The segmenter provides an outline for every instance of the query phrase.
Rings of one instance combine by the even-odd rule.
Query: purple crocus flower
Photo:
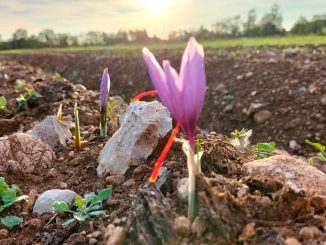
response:
[[[102,118],[105,114],[106,110],[106,106],[109,94],[110,86],[110,79],[108,71],[108,68],[105,68],[103,72],[100,88],[100,110],[101,116]]]
[[[178,74],[168,61],[163,60],[163,70],[152,53],[146,48],[143,49],[143,55],[153,84],[157,91],[163,103],[169,110],[173,118],[181,124],[181,127],[184,133],[187,137],[193,151],[195,147],[195,136],[196,126],[204,101],[206,86],[206,81],[204,65],[204,53],[203,48],[194,38],[190,38],[182,58],[180,73]]]

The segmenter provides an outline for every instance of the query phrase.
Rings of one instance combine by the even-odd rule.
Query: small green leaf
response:
[[[5,203],[11,203],[15,201],[16,197],[16,191],[10,188],[5,189],[2,193],[2,201]]]
[[[76,219],[75,218],[71,218],[69,219],[62,224],[63,227],[65,228],[75,221]]]
[[[0,110],[4,110],[6,108],[7,102],[6,98],[4,96],[0,96]]]
[[[77,196],[75,200],[75,204],[78,208],[82,209],[84,204],[84,200],[81,196]]]
[[[74,214],[74,218],[79,221],[84,221],[89,218],[89,215],[88,214],[84,214],[80,212]]]
[[[89,213],[89,215],[97,217],[104,216],[106,215],[105,211],[101,210],[96,210],[98,211],[93,211]]]
[[[97,200],[98,201],[104,201],[110,198],[112,194],[112,190],[110,189],[103,189],[98,193]]]
[[[313,166],[314,162],[313,158],[309,158],[308,161],[309,165]]]
[[[53,206],[54,210],[57,212],[72,212],[69,207],[67,203],[63,201],[58,201],[54,202],[52,206]]]
[[[17,193],[21,191],[19,187],[15,184],[13,184],[12,183],[11,188]]]
[[[323,145],[322,145],[319,143],[312,142],[308,140],[305,140],[306,143],[312,146],[316,149],[322,152],[323,151],[325,151],[326,147]]]
[[[91,192],[93,193],[90,193],[86,195],[85,195],[84,199],[85,205],[89,204],[93,199],[96,195],[94,194],[96,193]]]
[[[317,155],[321,161],[326,162],[326,156],[322,153],[321,152],[317,154]]]
[[[26,84],[25,80],[19,79],[18,78],[15,82],[17,87],[19,88],[23,88],[27,85]]]
[[[16,216],[7,216],[3,218],[1,218],[1,223],[8,228],[11,229],[15,226],[19,225],[23,223],[23,218]]]

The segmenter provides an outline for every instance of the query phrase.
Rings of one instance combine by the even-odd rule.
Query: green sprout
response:
[[[80,151],[81,149],[81,145],[80,128],[79,121],[78,110],[77,103],[76,101],[74,108],[74,112],[75,128],[75,147],[77,151]]]
[[[19,97],[16,98],[16,100],[18,104],[17,110],[21,109],[23,106],[25,110],[28,110],[28,102],[33,99],[36,98],[42,97],[39,93],[32,89],[25,89],[24,93],[20,94]]]
[[[323,162],[326,162],[326,153],[325,151],[326,147],[323,145],[319,143],[312,142],[308,140],[305,140],[305,142],[313,147],[319,151],[319,153],[317,155],[319,159]],[[311,157],[309,160],[309,164],[313,165],[313,160]]]
[[[237,130],[234,130],[231,134],[231,140],[229,137],[227,140],[228,143],[231,144],[237,148],[240,152],[244,152],[249,146],[250,145],[250,141],[249,139],[252,135],[252,130],[245,131],[247,130],[243,129],[241,131]]]
[[[4,218],[0,218],[1,223],[9,229],[11,230],[13,227],[19,225],[23,223],[23,218],[17,216],[13,216],[9,215],[10,216],[5,216]]]
[[[84,199],[80,196],[76,196],[74,203],[76,207],[76,211],[71,210],[66,202],[62,201],[57,201],[53,203],[53,207],[55,211],[59,213],[66,212],[72,214],[72,218],[65,221],[62,225],[66,227],[70,224],[76,221],[81,222],[96,217],[104,216],[105,212],[102,208],[102,202],[110,198],[112,194],[112,189],[102,189],[97,195],[93,192],[84,196]]]
[[[25,80],[19,79],[18,79],[15,81],[16,87],[21,88],[25,88],[26,87],[26,83]]]
[[[250,138],[252,135],[252,130],[248,130],[242,129],[241,131],[237,130],[233,131],[231,134],[231,138],[226,139],[227,143],[231,144],[232,145],[241,152],[243,153],[245,152],[249,152],[255,154],[258,158],[263,158],[271,156],[275,153],[276,148],[276,144],[275,142],[263,143],[259,143],[255,145],[251,146]]]
[[[263,158],[268,157],[274,155],[274,153],[276,149],[276,143],[274,142],[271,142],[267,143],[259,143],[253,146],[252,149],[253,153],[255,153],[257,157]]]
[[[4,96],[0,96],[0,112],[5,112],[7,107],[7,101],[5,97]]]
[[[21,201],[27,199],[28,197],[27,195],[17,196],[18,193],[21,192],[18,186],[14,184],[10,186],[5,182],[5,178],[4,177],[0,177],[0,212],[4,210],[6,208],[12,205],[13,203]]]

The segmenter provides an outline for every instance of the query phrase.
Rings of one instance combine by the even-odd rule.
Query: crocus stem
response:
[[[75,129],[75,147],[77,151],[80,151],[81,149],[81,145],[80,132],[79,119],[78,112],[77,103],[75,103],[74,111]]]
[[[159,172],[159,171],[168,152],[173,144],[175,138],[179,130],[181,122],[179,121],[178,121],[169,138],[167,143],[163,149],[163,150],[160,156],[156,162],[151,176],[150,179],[151,182],[155,182],[157,179]]]
[[[144,97],[154,95],[158,93],[158,91],[156,90],[152,90],[150,91],[149,91],[141,93],[134,97],[132,101],[138,101]]]
[[[196,175],[198,167],[197,166],[194,153],[191,147],[189,141],[188,143],[188,147],[183,147],[183,149],[187,157],[187,163],[189,176],[188,189],[188,218],[192,221],[194,220],[197,215],[199,206],[198,193],[196,182]]]
[[[196,174],[201,172],[200,161],[201,157],[203,153],[200,149],[199,142],[197,145],[196,149],[197,151],[195,155],[194,152],[193,148],[192,148],[190,143],[192,138],[188,138],[188,141],[185,141],[183,145],[183,150],[187,157],[187,164],[189,176],[188,189],[188,218],[192,221],[195,219],[198,213],[199,208],[198,187],[196,181]],[[193,137],[193,141],[194,143],[194,139]]]
[[[105,137],[107,134],[107,123],[109,107],[109,99],[106,100],[106,105],[104,114],[102,115],[101,113],[100,120],[100,135],[101,137]]]

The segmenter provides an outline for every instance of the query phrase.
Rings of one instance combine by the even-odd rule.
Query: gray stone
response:
[[[301,147],[295,140],[291,140],[289,143],[289,147],[293,150],[297,150],[301,148]]]
[[[191,222],[188,218],[184,216],[180,216],[175,219],[173,226],[173,228],[179,236],[184,237],[186,237],[190,235],[191,231]]]
[[[55,155],[50,146],[39,139],[32,136],[28,134],[21,133],[17,133],[9,136],[3,137],[0,138],[0,172],[3,173],[12,172],[35,173],[35,174],[51,168],[55,159]]]
[[[183,179],[179,179],[177,183],[177,195],[180,200],[186,203],[187,201],[188,203],[188,188],[189,178],[181,178]]]
[[[120,118],[120,127],[108,141],[100,153],[98,160],[99,164],[97,168],[98,176],[102,177],[109,172],[112,175],[123,175],[128,170],[129,166],[139,166],[142,162],[146,160],[156,147],[159,139],[165,136],[172,128],[172,119],[167,108],[157,101],[149,102],[138,101],[131,104]]]
[[[265,122],[269,119],[271,118],[272,114],[270,111],[266,110],[262,110],[254,114],[254,119],[255,123],[260,124],[264,123]]]
[[[242,170],[243,174],[251,176],[261,175],[271,177],[271,178],[282,182],[287,186],[296,192],[304,191],[308,195],[312,195],[312,202],[317,206],[324,208],[326,207],[326,174],[304,161],[290,156],[281,155],[277,155],[271,157],[246,163],[243,165]]]
[[[33,210],[34,213],[42,214],[43,213],[53,212],[53,208],[52,206],[55,201],[64,201],[68,203],[68,205],[72,203],[77,195],[78,194],[73,191],[69,190],[52,189],[46,191],[39,196],[35,203]]]
[[[32,128],[32,135],[40,139],[44,142],[48,144],[54,151],[62,146],[66,146],[66,140],[71,138],[72,136],[68,126],[65,124],[61,122],[54,116],[47,116],[43,121],[36,125]]]

